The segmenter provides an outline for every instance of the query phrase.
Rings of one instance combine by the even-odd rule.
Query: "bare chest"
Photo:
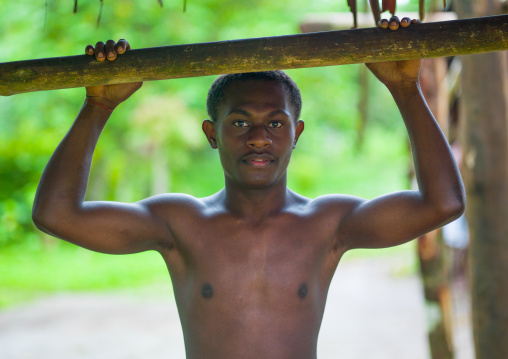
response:
[[[217,343],[222,343],[220,347],[228,346],[228,352],[245,350],[249,353],[258,353],[253,357],[268,357],[264,349],[280,358],[312,357],[315,348],[329,284],[341,255],[334,247],[334,231],[325,218],[308,216],[284,215],[255,223],[251,223],[225,216],[208,218],[203,217],[193,222],[187,218],[174,227],[175,248],[164,255],[172,280],[183,329],[189,351],[202,347],[211,352]],[[268,347],[259,343],[265,343],[267,338],[271,338],[273,345]],[[232,348],[229,343],[243,343],[239,348]],[[243,353],[235,357],[250,357]],[[225,357],[222,352],[218,357]]]
[[[283,298],[304,298],[310,294],[316,294],[327,288],[341,254],[334,248],[333,228],[329,228],[325,219],[308,216],[284,215],[254,223],[250,223],[227,216],[207,218],[200,218],[194,223],[182,223],[181,228],[175,227],[176,249],[168,255],[166,261],[172,277],[175,293],[179,292],[188,299],[219,295],[242,302],[248,298],[252,301],[279,301]]]

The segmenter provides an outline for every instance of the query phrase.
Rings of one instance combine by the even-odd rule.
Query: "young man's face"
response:
[[[224,91],[225,97],[218,109],[217,123],[205,121],[202,127],[213,148],[218,148],[221,161],[227,182],[247,188],[262,188],[286,180],[286,173],[291,154],[296,142],[304,127],[302,121],[294,121],[293,109],[283,84],[274,81],[258,80],[234,81]]]

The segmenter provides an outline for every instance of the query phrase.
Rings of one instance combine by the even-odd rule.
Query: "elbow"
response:
[[[32,221],[36,228],[45,233],[50,235],[54,235],[51,232],[51,228],[55,226],[55,218],[57,218],[53,212],[47,208],[38,204],[34,203],[32,210]]]
[[[462,215],[465,211],[466,205],[465,201],[459,201],[448,207],[448,212],[452,220],[454,220]]]
[[[32,221],[36,228],[45,233],[49,234],[49,232],[47,229],[47,220],[43,214],[44,213],[39,210],[35,210],[35,206],[32,211]]]
[[[464,187],[460,181],[453,186],[443,188],[439,191],[434,191],[432,194],[427,192],[426,200],[427,202],[434,213],[436,221],[442,225],[444,225],[458,218],[464,213],[466,206],[466,196]]]
[[[438,206],[436,211],[439,215],[440,219],[446,224],[456,219],[464,213],[466,206],[465,196],[457,196],[456,198],[445,201]]]
[[[466,206],[466,196],[464,186],[463,188],[463,184],[456,192],[454,199],[452,202],[451,208],[450,208],[453,213],[455,219],[459,217],[465,212]]]
[[[32,219],[33,223],[37,229],[44,233],[54,237],[57,238],[63,238],[61,236],[56,233],[59,233],[58,229],[58,225],[53,219],[52,221],[50,217],[46,217],[32,213]]]
[[[74,219],[73,212],[68,207],[64,207],[56,203],[40,203],[35,202],[33,206],[32,211],[32,221],[36,228],[45,233],[54,237],[61,238],[62,233],[67,229],[72,228]]]

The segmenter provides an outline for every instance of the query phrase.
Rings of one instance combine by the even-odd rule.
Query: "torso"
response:
[[[337,227],[340,216],[340,209],[331,211],[326,205],[294,194],[294,200],[285,210],[254,223],[228,213],[216,198],[198,199],[184,196],[174,210],[160,206],[161,216],[166,216],[173,237],[161,252],[167,264],[171,277],[184,334],[187,358],[277,358],[306,359],[315,358],[318,335],[329,285],[336,267],[344,251],[337,236]]]

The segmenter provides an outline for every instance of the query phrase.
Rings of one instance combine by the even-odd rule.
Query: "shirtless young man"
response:
[[[182,194],[162,194],[132,204],[108,202],[84,202],[92,156],[100,134],[113,109],[138,89],[142,83],[92,87],[87,89],[87,99],[70,130],[53,154],[42,176],[34,203],[33,218],[37,226],[45,232],[94,251],[117,254],[156,250],[162,255],[169,269],[184,335],[187,358],[242,358],[307,359],[316,358],[317,339],[329,286],[335,270],[343,254],[353,248],[380,248],[401,244],[447,223],[461,214],[465,205],[463,184],[449,147],[421,94],[418,83],[419,61],[371,64],[367,66],[391,92],[404,119],[412,145],[419,190],[397,192],[370,200],[343,195],[327,195],[311,200],[288,189],[286,183],[287,168],[291,154],[305,125],[299,118],[299,96],[286,81],[254,78],[230,81],[219,93],[217,107],[210,101],[210,119],[203,122],[203,130],[212,148],[218,149],[225,177],[225,188],[205,199]],[[124,39],[116,44],[112,41],[87,47],[87,54],[94,54],[99,61],[113,60],[130,47]]]

